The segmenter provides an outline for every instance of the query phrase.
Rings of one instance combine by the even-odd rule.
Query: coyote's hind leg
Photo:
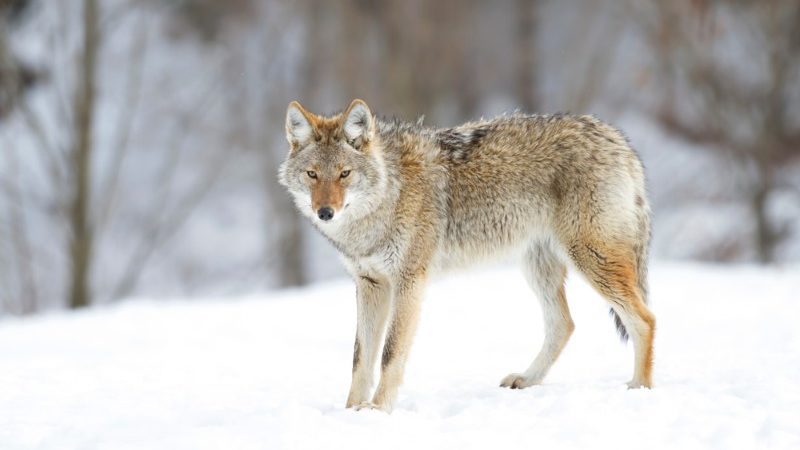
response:
[[[566,268],[564,264],[552,250],[547,242],[538,242],[531,245],[525,255],[524,268],[527,280],[539,299],[545,324],[545,338],[542,346],[536,358],[522,374],[511,373],[501,381],[501,386],[514,389],[527,387],[541,383],[544,378],[566,344],[574,329],[574,325],[567,305],[564,288],[564,283],[566,276]]]
[[[637,265],[646,263],[645,259],[636,257],[636,247],[632,245],[611,245],[594,241],[576,241],[570,245],[569,252],[576,266],[586,277],[597,291],[610,303],[611,307],[621,320],[627,332],[633,340],[635,355],[634,373],[628,387],[652,387],[653,344],[655,328],[655,316],[648,308],[645,300],[644,281],[639,279],[647,271]]]

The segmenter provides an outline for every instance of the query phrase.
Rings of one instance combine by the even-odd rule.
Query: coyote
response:
[[[279,171],[279,180],[291,194],[297,207],[340,253],[357,286],[357,327],[354,347],[352,381],[346,407],[392,410],[418,321],[421,300],[427,280],[437,272],[511,254],[521,254],[528,283],[540,301],[545,323],[545,343],[525,372],[509,374],[499,384],[516,390],[541,383],[575,329],[565,297],[564,284],[568,265],[581,273],[609,304],[620,336],[633,338],[635,358],[631,388],[651,386],[655,318],[647,305],[647,256],[650,233],[649,212],[642,164],[621,132],[591,116],[510,114],[448,128],[430,128],[418,123],[377,119],[364,101],[356,99],[344,112],[331,116],[313,115],[297,102],[289,103],[285,125],[290,151]],[[374,370],[382,347],[381,377],[373,396]]]

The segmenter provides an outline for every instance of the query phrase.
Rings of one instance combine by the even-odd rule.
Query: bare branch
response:
[[[652,114],[666,130],[694,144],[703,145],[720,153],[740,157],[745,154],[747,149],[740,146],[740,144],[732,140],[730,136],[724,131],[705,123],[691,122],[677,115],[674,111],[663,108]]]
[[[105,193],[105,198],[99,201],[97,224],[103,224],[107,223],[114,203],[119,186],[120,173],[128,154],[131,132],[139,107],[144,69],[144,61],[147,44],[147,28],[140,23],[139,34],[132,44],[129,72],[125,92],[125,109],[120,113],[116,127],[116,137],[111,152],[116,151],[116,155],[111,158],[111,165],[106,176],[100,185],[102,186],[100,192]]]
[[[18,106],[23,120],[37,143],[40,151],[36,153],[41,160],[41,164],[49,174],[53,185],[60,186],[66,181],[67,162],[65,153],[58,148],[55,144],[51,143],[38,115],[30,108],[29,104],[25,102],[21,102]]]
[[[129,295],[135,287],[150,257],[181,228],[194,211],[202,202],[214,186],[230,160],[230,156],[225,152],[217,152],[213,161],[209,163],[207,171],[188,192],[185,197],[174,200],[175,207],[168,207],[169,196],[169,182],[174,179],[180,164],[186,137],[191,135],[190,130],[198,126],[205,110],[204,104],[211,99],[214,93],[219,92],[220,84],[216,80],[205,94],[201,96],[197,106],[181,117],[166,147],[172,150],[156,177],[157,191],[150,216],[153,220],[144,233],[138,247],[128,261],[120,279],[111,291],[111,299],[117,299]]]
[[[732,16],[726,23],[729,29],[722,33],[719,23],[724,16],[720,3],[677,1],[671,2],[653,2],[645,30],[652,48],[657,52],[657,73],[661,85],[667,87],[659,106],[651,110],[652,116],[668,131],[701,147],[724,155],[746,168],[746,192],[741,197],[751,211],[755,227],[753,243],[761,262],[773,261],[776,247],[788,234],[771,220],[767,210],[770,196],[776,185],[776,175],[783,165],[797,159],[800,152],[800,130],[790,129],[790,124],[795,123],[789,108],[790,88],[798,82],[797,64],[800,54],[800,36],[796,20],[800,15],[800,5],[793,1],[751,2],[730,5]],[[749,80],[731,68],[730,55],[716,44],[732,34],[739,40],[743,34],[751,36],[749,43],[761,46],[767,65],[762,64],[764,77]]]
[[[19,303],[19,313],[28,314],[36,311],[38,302],[38,291],[34,275],[34,255],[31,250],[30,239],[26,222],[24,211],[12,211],[13,203],[19,204],[23,202],[19,178],[20,169],[16,151],[12,150],[4,152],[8,159],[8,168],[9,224],[10,240],[13,246],[14,256],[14,267],[17,271],[20,282]]]
[[[177,233],[213,188],[230,160],[223,152],[219,152],[215,161],[210,164],[207,173],[202,176],[190,193],[179,202],[180,207],[176,209],[162,221],[154,224],[144,236],[139,246],[134,252],[127,265],[120,280],[112,291],[111,298],[116,299],[128,296],[134,289],[145,267],[148,260],[166,241]]]

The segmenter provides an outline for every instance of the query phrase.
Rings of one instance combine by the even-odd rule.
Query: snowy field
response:
[[[543,338],[539,306],[516,269],[499,269],[455,275],[436,282],[429,288],[419,330],[395,413],[344,410],[350,378],[355,314],[354,288],[347,280],[264,297],[197,301],[135,301],[74,314],[61,313],[28,319],[0,320],[0,449],[376,449],[615,448],[725,449],[800,448],[800,268],[764,269],[657,264],[652,270],[651,301],[658,320],[654,390],[627,390],[624,386],[632,371],[632,349],[619,343],[603,301],[575,276],[568,284],[568,296],[577,330],[543,385],[520,391],[497,387],[505,374],[526,368]]]

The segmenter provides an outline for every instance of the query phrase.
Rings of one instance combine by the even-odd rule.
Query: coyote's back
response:
[[[633,239],[647,247],[649,214],[644,187],[642,164],[618,131],[590,116],[530,116],[518,114],[437,131],[435,135],[448,172],[446,253],[461,263],[467,264],[481,255],[491,256],[501,249],[513,250],[528,239],[554,239],[563,243],[566,251],[575,237],[596,238],[594,231],[610,234],[617,240]]]

